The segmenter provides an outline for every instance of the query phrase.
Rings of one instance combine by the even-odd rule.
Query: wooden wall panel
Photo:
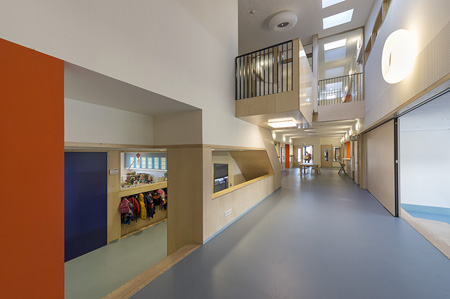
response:
[[[391,121],[371,131],[366,134],[366,141],[367,181],[367,189],[391,214],[395,215],[396,211],[395,200],[395,188],[394,165],[394,122],[392,119]]]
[[[203,188],[212,188],[211,184],[204,186],[203,179],[203,173],[212,179],[211,172],[211,164],[207,171],[203,170],[203,151],[207,149],[198,148],[168,148],[168,211],[168,255],[185,245],[191,243],[201,244],[203,240],[202,238],[203,220]]]
[[[3,258],[0,271],[3,298],[35,298],[39,297],[52,298],[64,298],[64,65],[63,61],[24,47],[0,39],[0,98],[2,106],[0,110],[0,135],[1,141],[0,154],[2,162],[1,180],[4,184],[0,192],[0,200],[3,207],[14,207],[12,212],[5,211],[0,218],[0,225],[3,229],[0,254]],[[29,207],[30,211],[22,213],[20,206]],[[20,200],[30,200],[27,204]]]
[[[231,156],[232,156],[239,168],[246,181],[268,174],[273,174],[273,170],[268,156],[265,150],[253,151],[230,151]]]
[[[204,216],[203,241],[205,241],[221,229],[257,204],[263,199],[273,192],[276,185],[276,177],[271,175],[239,189],[214,199],[207,198],[205,193],[204,208]],[[225,216],[225,212],[231,210],[229,215]]]
[[[108,225],[108,234],[107,241],[108,243],[115,240],[119,239],[121,235],[121,216],[118,208],[120,203],[119,191],[120,189],[120,151],[109,151],[108,154],[108,200],[107,198],[108,203],[107,207],[108,211],[108,215],[107,219]],[[119,169],[119,174],[110,175],[110,169]]]

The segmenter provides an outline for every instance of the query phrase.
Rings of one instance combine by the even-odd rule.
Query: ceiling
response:
[[[313,123],[312,128],[306,129],[299,129],[295,128],[287,129],[275,129],[271,132],[276,134],[275,140],[279,142],[283,141],[284,136],[286,143],[289,143],[289,139],[302,138],[312,138],[316,137],[321,138],[342,138],[357,121],[358,120],[352,119],[351,120],[347,120],[327,122],[319,122]]]
[[[321,38],[364,26],[367,20],[375,0],[347,0],[331,6],[322,9],[321,0],[238,0],[239,42],[239,54],[243,54],[283,42],[291,39],[300,38],[302,44],[307,45],[312,43],[312,36],[316,34]],[[269,21],[272,16],[283,11],[293,11],[298,16],[298,22],[294,27],[286,31],[273,31],[269,29]],[[352,20],[345,24],[323,30],[322,23],[323,18],[345,11],[350,9],[354,9]],[[254,13],[249,13],[254,9]]]
[[[69,63],[65,62],[64,72],[65,98],[128,111],[152,116],[169,114],[186,111],[197,110],[197,108],[135,86]]]
[[[450,130],[450,92],[448,92],[431,101],[399,118],[400,119],[400,131],[404,132],[419,131]]]
[[[365,25],[375,0],[346,0],[322,9],[322,0],[239,0],[239,10],[238,14],[239,26],[239,54],[244,54],[289,40],[299,38],[305,47],[305,53],[312,53],[312,36],[318,33],[319,41],[319,67],[318,71],[319,79],[338,77],[349,74],[350,70],[354,73],[360,72],[360,66],[355,65],[358,53],[357,44],[363,45],[363,33],[361,28]],[[272,130],[278,136],[274,139],[281,142],[283,137],[290,138],[333,137],[340,138],[358,121],[354,119],[342,121],[315,123],[311,124],[314,130],[297,128],[290,129]],[[274,31],[269,28],[269,21],[276,14],[285,11],[292,11],[298,16],[297,24],[289,30]],[[346,11],[354,8],[352,18],[350,22],[323,30],[323,18]],[[345,38],[348,40],[346,46],[334,50],[324,51],[324,44]]]

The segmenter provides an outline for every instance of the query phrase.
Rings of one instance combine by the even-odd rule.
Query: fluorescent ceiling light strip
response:
[[[324,8],[340,3],[346,1],[344,0],[322,0],[322,8]]]
[[[333,27],[346,23],[350,22],[352,19],[352,17],[354,9],[350,9],[352,10],[345,11],[341,13],[330,16],[323,19],[323,30]]]
[[[268,123],[269,126],[275,128],[295,127],[297,126],[297,125],[296,121],[292,118],[289,119],[277,119],[269,120]]]
[[[347,38],[343,39],[328,43],[324,44],[324,51],[326,51],[342,47],[346,46]]]

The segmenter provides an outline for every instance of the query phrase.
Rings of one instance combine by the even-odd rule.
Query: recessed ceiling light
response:
[[[285,27],[289,25],[289,22],[283,22],[279,24],[278,23],[277,27],[281,28]]]
[[[350,22],[351,21],[354,9],[350,9],[352,10],[348,10],[341,13],[330,16],[323,19],[323,30],[333,27],[346,23]]]
[[[296,14],[294,12],[290,11],[285,11],[277,14],[272,17],[269,22],[269,27],[271,30],[278,31],[284,31],[288,30],[292,28],[297,24],[298,18]]]
[[[328,43],[324,44],[324,51],[332,50],[333,49],[342,47],[346,46],[347,38],[343,39]]]
[[[334,5],[338,3],[344,2],[346,0],[322,0],[322,8],[324,8]]]
[[[268,121],[268,125],[271,127],[276,128],[297,127],[297,123],[294,118],[285,118],[281,119],[272,119]]]

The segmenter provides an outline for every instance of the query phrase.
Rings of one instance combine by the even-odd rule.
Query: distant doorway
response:
[[[304,152],[303,159],[303,163],[313,163],[313,146],[303,146],[303,154]]]
[[[321,148],[321,166],[324,167],[332,167],[333,154],[332,149],[332,145],[322,145]]]

